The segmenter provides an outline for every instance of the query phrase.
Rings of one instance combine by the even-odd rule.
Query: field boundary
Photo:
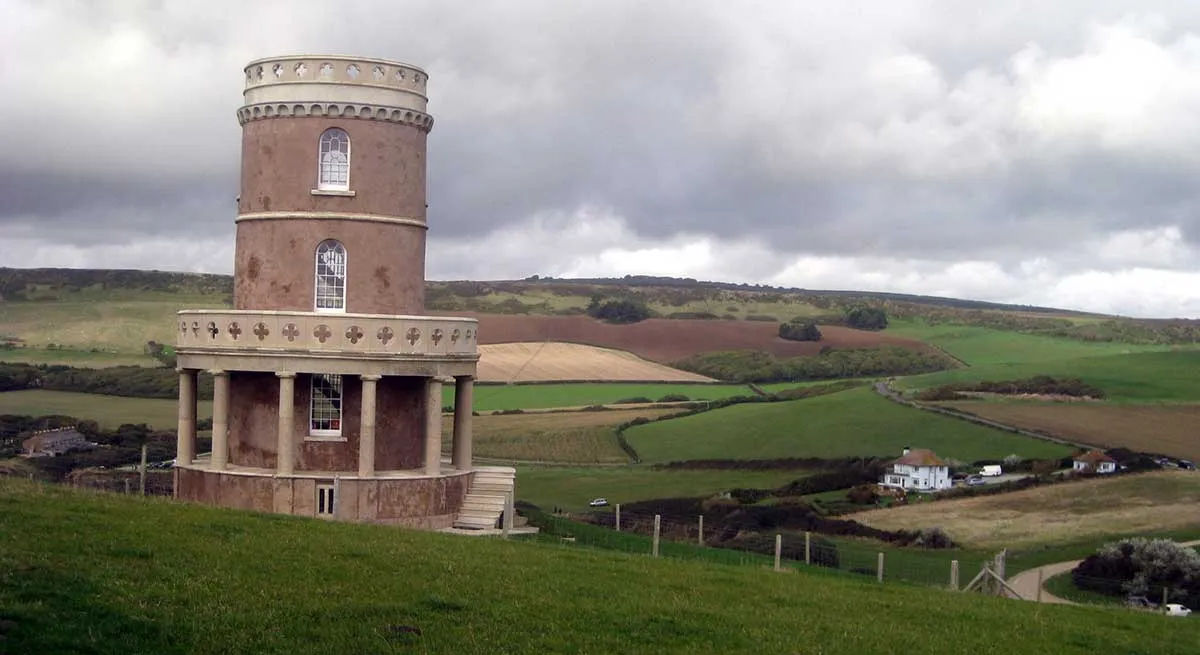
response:
[[[871,387],[881,396],[893,402],[919,410],[943,415],[983,426],[1006,431],[1041,440],[1084,449],[1096,447],[1092,444],[1065,439],[1040,432],[1006,424],[972,414],[948,408],[924,404],[904,398],[891,387],[889,381],[878,381]]]

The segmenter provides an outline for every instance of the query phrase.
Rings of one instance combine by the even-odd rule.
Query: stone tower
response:
[[[427,74],[420,68],[392,61],[338,56],[296,56],[256,60],[245,68],[244,105],[236,112],[242,129],[241,187],[236,224],[234,310],[185,310],[178,313],[177,360],[180,373],[179,436],[175,491],[178,498],[225,506],[293,514],[436,528],[454,524],[476,477],[471,455],[471,398],[477,363],[477,323],[472,319],[423,316],[426,229],[426,140],[434,119],[427,113]],[[207,457],[196,454],[196,375],[205,370],[214,378],[212,453]],[[442,462],[443,379],[455,383],[454,426],[450,462]]]

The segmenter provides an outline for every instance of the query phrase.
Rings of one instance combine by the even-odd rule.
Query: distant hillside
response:
[[[1200,320],[1172,319],[1131,319],[1059,309],[897,293],[801,289],[647,276],[629,276],[618,278],[560,279],[532,276],[523,280],[479,281],[429,281],[426,286],[426,306],[431,314],[456,313],[571,316],[584,314],[590,303],[612,299],[629,299],[645,304],[651,317],[671,319],[738,320],[778,323],[797,318],[826,325],[840,325],[847,309],[863,305],[882,308],[890,318],[932,325],[964,325],[1085,341],[1139,344],[1193,344],[1200,340]],[[232,276],[154,271],[73,269],[0,269],[0,300],[16,304],[27,302],[179,301],[186,306],[220,306],[232,303]],[[15,334],[5,316],[21,312],[0,312],[0,337]]]

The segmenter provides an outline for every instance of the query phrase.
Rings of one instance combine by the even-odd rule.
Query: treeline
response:
[[[968,393],[985,393],[1001,395],[1034,395],[1102,399],[1106,397],[1105,390],[1076,378],[1057,378],[1050,376],[1039,375],[1024,379],[999,381],[983,381],[971,383],[952,383],[920,391],[913,396],[916,401],[937,401],[969,399]]]
[[[178,373],[173,369],[124,366],[94,369],[88,368],[78,368],[62,365],[41,365],[0,363],[0,392],[27,389],[40,389],[145,398],[179,398]],[[211,400],[213,396],[212,376],[202,372],[198,377],[197,393],[200,400]]]
[[[32,269],[0,268],[0,298],[10,301],[25,300],[35,298],[34,291],[42,292],[49,291],[52,295],[77,292],[87,289],[144,291],[203,295],[218,294],[233,294],[232,276],[224,275],[167,272],[159,271],[46,268]]]
[[[916,374],[938,371],[956,367],[956,363],[940,353],[913,350],[892,346],[866,349],[826,349],[816,356],[787,358],[778,358],[762,351],[731,351],[696,355],[674,363],[676,368],[726,381],[742,383],[759,383]]]

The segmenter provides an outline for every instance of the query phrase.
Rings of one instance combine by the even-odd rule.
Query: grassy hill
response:
[[[1200,623],[1112,609],[1041,606],[808,571],[797,574],[585,551],[553,545],[482,539],[221,510],[0,481],[0,648],[13,653],[493,653],[598,652],[645,653],[1009,653],[1016,634],[1026,652],[1083,653],[1192,653],[1200,636]]]
[[[1026,458],[1062,457],[1071,450],[1053,443],[1032,439],[905,407],[887,401],[869,389],[860,388],[810,399],[777,403],[739,405],[672,420],[629,428],[624,435],[644,460],[649,463],[691,459],[745,459],[799,457],[885,456],[899,453],[904,446],[933,449],[938,455],[968,462],[1016,454]]]
[[[903,378],[896,383],[898,389],[913,390],[933,387],[948,383],[1022,379],[1037,375],[1080,378],[1103,389],[1111,400],[1132,402],[1163,401],[1175,402],[1200,400],[1200,350],[1180,350],[1168,352],[1149,352],[1121,355],[1097,356],[1055,360],[979,366]]]

